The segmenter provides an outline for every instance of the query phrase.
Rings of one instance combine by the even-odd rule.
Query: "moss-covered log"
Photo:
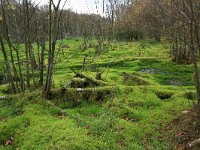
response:
[[[86,79],[82,78],[73,78],[72,77],[71,82],[68,87],[73,88],[84,88],[88,86],[89,86],[89,84]]]
[[[136,85],[151,85],[154,83],[150,83],[152,82],[146,80],[146,79],[140,77],[132,74],[123,73],[123,83],[126,85],[133,85],[131,86]]]
[[[115,94],[118,90],[118,88],[117,87],[109,86],[104,86],[106,87],[90,88],[65,88],[56,90],[52,90],[51,95],[51,99],[56,101],[55,102],[58,104],[64,102],[68,104],[72,104],[72,106],[76,106],[77,105],[82,101],[102,101],[110,96]]]
[[[77,72],[71,68],[71,69],[75,74],[75,78],[82,78],[87,80],[89,84],[90,83],[91,83],[96,86],[108,86],[108,83],[105,82],[100,80],[94,79],[93,78],[78,72]]]
[[[7,96],[0,96],[0,100],[6,100],[11,98]]]

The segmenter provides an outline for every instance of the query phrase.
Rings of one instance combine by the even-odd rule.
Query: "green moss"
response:
[[[159,138],[161,129],[174,118],[179,115],[181,111],[190,108],[192,104],[196,102],[194,82],[193,79],[193,65],[179,65],[171,62],[170,60],[168,44],[164,42],[140,41],[135,42],[117,41],[112,41],[114,46],[104,53],[94,58],[96,41],[92,39],[90,47],[84,51],[81,50],[81,46],[84,40],[82,39],[67,38],[62,42],[70,47],[63,49],[64,53],[59,53],[56,65],[54,69],[55,73],[51,98],[49,101],[41,97],[42,88],[35,91],[26,91],[25,94],[13,95],[9,95],[9,99],[0,101],[0,149],[64,149],[130,149],[141,150],[146,149],[145,145],[148,145],[150,149],[167,149],[168,141],[168,137],[167,133],[163,133],[163,139]],[[72,80],[78,84],[82,84],[82,79],[73,79],[74,74],[70,69],[70,67],[94,79],[98,72],[103,72],[102,77],[102,83],[107,83],[99,86],[92,86],[81,91],[83,89],[71,88],[62,91],[60,88],[69,84]],[[8,85],[0,85],[0,96],[9,94],[9,89]],[[85,68],[82,69],[83,59],[87,53],[88,56],[86,60]],[[12,138],[12,145],[5,146],[5,142]],[[21,44],[21,55],[24,56],[24,46]],[[124,80],[124,73],[128,74],[130,77]],[[45,52],[45,62],[47,65],[47,52]],[[169,99],[161,100],[164,96]],[[25,73],[25,66],[21,68]],[[187,99],[192,99],[192,102]]]
[[[2,93],[2,95],[7,94],[11,93],[10,92],[10,90],[9,85],[5,84],[4,85],[0,85],[0,93]]]
[[[19,116],[15,117],[8,118],[0,124],[0,139],[1,143],[0,144],[4,144],[6,141],[12,137],[13,141],[12,148],[16,148],[20,147],[20,149],[57,149],[55,148],[62,149],[102,149],[106,148],[106,144],[103,142],[87,135],[87,130],[83,128],[79,128],[73,120],[67,117],[63,119],[57,116],[59,111],[55,108],[53,106],[49,107],[51,105],[46,105],[42,106],[41,104],[30,104],[25,107],[24,113]]]

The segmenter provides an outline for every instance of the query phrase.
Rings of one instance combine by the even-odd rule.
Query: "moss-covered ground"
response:
[[[9,100],[0,100],[0,149],[40,150],[47,149],[124,149],[136,150],[151,149],[175,149],[175,145],[172,145],[169,141],[171,134],[162,131],[166,124],[179,115],[182,111],[191,107],[195,101],[191,100],[191,95],[188,100],[188,93],[194,93],[195,91],[193,80],[193,69],[192,65],[181,65],[171,62],[170,57],[170,48],[166,42],[159,43],[151,41],[127,42],[118,41],[112,42],[108,48],[105,44],[104,52],[95,56],[96,42],[94,41],[88,43],[88,48],[83,50],[82,39],[67,38],[63,42],[64,46],[57,55],[54,78],[54,90],[58,89],[68,84],[74,75],[70,68],[73,68],[91,77],[95,77],[96,73],[104,71],[101,79],[117,89],[109,96],[99,100],[80,99],[78,105],[70,105],[67,98],[57,96],[55,99],[47,100],[40,96],[41,90],[33,91],[28,91],[22,94],[17,95]],[[7,95],[6,84],[0,87],[0,96]],[[87,55],[85,66],[83,69],[82,66],[85,55]],[[2,65],[3,63],[2,56],[0,56]]]

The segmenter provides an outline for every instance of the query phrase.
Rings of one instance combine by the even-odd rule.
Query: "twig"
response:
[[[189,143],[188,142],[188,147],[191,148],[195,146],[196,145],[200,144],[200,138],[198,139],[197,139]]]

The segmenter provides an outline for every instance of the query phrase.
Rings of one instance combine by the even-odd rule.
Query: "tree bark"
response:
[[[48,63],[48,69],[47,74],[45,87],[43,91],[43,95],[44,93],[47,99],[50,93],[50,89],[52,85],[53,71],[54,61],[56,45],[57,38],[59,27],[58,25],[60,20],[59,21],[59,17],[60,17],[58,13],[59,13],[59,7],[61,0],[59,0],[57,5],[56,7],[53,1],[54,0],[49,0],[49,46]],[[53,19],[52,18],[52,4],[54,8]]]
[[[16,83],[16,92],[19,90],[18,85],[19,79],[16,67],[15,66],[14,61],[13,52],[9,36],[8,26],[7,25],[7,21],[5,13],[4,5],[1,3],[2,5],[1,4],[3,19],[4,17],[3,23],[3,27],[5,31],[4,33],[3,31],[3,35],[7,42],[9,47],[10,53],[11,62],[13,70],[14,76],[14,80],[12,81]]]
[[[43,93],[47,98],[50,92],[51,81],[52,75],[52,64],[53,66],[52,61],[52,44],[51,46],[52,42],[52,2],[53,1],[49,0],[49,45],[48,60],[48,68],[47,73],[45,86],[43,92]]]
[[[26,11],[27,11],[26,7],[28,2],[26,1],[28,0],[24,0],[23,2],[24,14],[26,14],[26,16],[24,16],[24,23],[25,27],[24,31],[25,29],[24,33],[25,47],[26,61],[26,78],[27,88],[30,88],[30,74],[29,59],[29,50],[28,39],[28,35],[27,20],[27,16]]]
[[[39,83],[40,81],[40,86],[43,86],[44,82],[43,84],[44,80],[43,78],[44,66],[44,57],[45,45],[45,41],[42,41],[41,48],[41,52],[40,65],[40,79]]]
[[[189,2],[191,13],[190,28],[190,46],[192,57],[194,68],[194,78],[196,86],[197,97],[198,101],[198,111],[200,115],[200,88],[199,75],[197,61],[196,57],[196,53],[194,43],[194,27],[193,25],[195,21],[193,6],[193,4],[192,0],[189,0]]]
[[[11,86],[11,89],[14,94],[16,94],[16,89],[13,79],[10,67],[8,60],[7,54],[5,49],[2,37],[0,37],[0,43],[1,45],[4,58],[6,68],[8,81]]]

